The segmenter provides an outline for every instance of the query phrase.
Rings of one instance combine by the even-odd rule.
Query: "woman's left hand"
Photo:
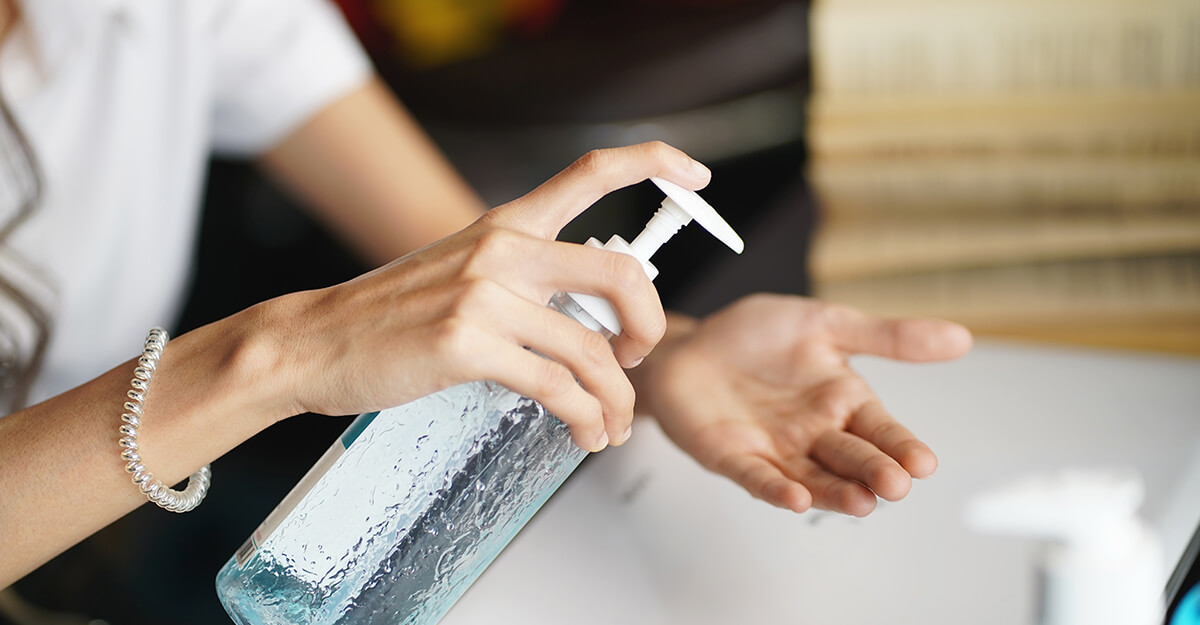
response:
[[[631,376],[638,384],[639,413],[656,415],[665,433],[704,466],[739,483],[753,495],[779,507],[802,512],[813,506],[863,517],[875,509],[876,496],[895,501],[909,494],[912,478],[930,477],[938,465],[935,454],[885,410],[866,382],[851,369],[847,360],[852,354],[871,354],[914,362],[949,360],[965,354],[972,343],[968,330],[954,323],[923,319],[887,320],[874,318],[850,308],[793,296],[757,295],[743,299],[673,338],[669,335]]]

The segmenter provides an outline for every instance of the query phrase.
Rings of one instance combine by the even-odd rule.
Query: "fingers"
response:
[[[752,454],[739,454],[728,458],[716,467],[716,471],[739,484],[754,496],[778,507],[801,513],[813,507],[861,517],[867,516],[876,508],[877,494],[857,481],[837,475],[813,459],[800,455],[783,462],[778,466],[765,458]]]
[[[859,483],[835,475],[810,458],[802,455],[789,459],[784,465],[785,473],[790,478],[802,483],[811,494],[814,507],[865,518],[875,509],[877,499],[875,493]]]
[[[860,408],[853,416],[846,430],[875,446],[879,451],[893,459],[912,477],[921,478],[929,477],[936,471],[938,463],[934,452],[888,413],[878,401],[872,401]]]
[[[577,245],[542,240],[509,230],[497,229],[478,237],[472,244],[463,274],[470,279],[494,280],[529,301],[545,304],[555,292],[565,291],[598,295],[613,304],[622,323],[623,332],[613,347],[622,366],[629,367],[647,355],[665,333],[666,320],[657,291],[637,260],[624,254]]]
[[[492,281],[477,279],[460,288],[447,311],[449,330],[440,344],[454,362],[467,363],[456,371],[458,380],[492,379],[539,401],[571,428],[573,437],[582,448],[595,451],[610,443],[621,444],[628,438],[633,416],[634,391],[604,336],[586,328],[562,314],[527,299]]]
[[[801,513],[809,509],[813,502],[813,496],[803,485],[785,475],[778,467],[762,457],[748,453],[730,456],[716,466],[716,471],[739,484],[755,497],[778,507]]]
[[[811,460],[819,463],[832,475],[843,481],[853,481],[865,486],[878,496],[890,501],[897,501],[908,495],[912,485],[912,477],[923,478],[932,475],[937,466],[937,458],[930,449],[890,415],[878,401],[871,401],[857,410],[845,430],[830,430],[821,435],[814,443],[810,451]],[[817,488],[805,482],[814,493],[814,497],[819,499]]]
[[[635,397],[634,390],[604,336],[588,329],[558,312],[528,301],[500,287],[495,288],[503,293],[489,297],[489,313],[504,321],[498,331],[510,338],[515,345],[530,347],[536,352],[565,366],[574,376],[585,391],[597,399],[601,409],[601,421],[597,422],[593,413],[588,410],[578,414],[551,411],[575,431],[580,430],[578,440],[585,442],[584,448],[595,451],[596,447],[591,445],[607,434],[607,442],[618,446],[628,439],[632,422]],[[545,367],[538,367],[533,373],[550,373]]]
[[[600,451],[610,442],[604,424],[603,409],[599,400],[580,386],[566,367],[506,340],[495,334],[463,323],[464,327],[453,330],[456,336],[450,340],[477,354],[478,358],[473,369],[464,369],[464,379],[491,379],[519,394],[536,399],[549,411],[570,426],[573,441],[581,448],[590,451]]]
[[[834,474],[864,485],[880,497],[890,501],[896,501],[906,496],[911,488],[911,477],[898,462],[881,451],[874,445],[850,433],[834,430],[824,434],[816,441],[811,456]]]
[[[879,319],[847,306],[827,305],[825,312],[825,322],[837,346],[851,353],[871,354],[894,359],[916,362],[924,362],[948,360],[960,357],[970,349],[972,342],[971,334],[965,327],[951,322],[933,319]]]
[[[489,213],[488,219],[545,239],[553,239],[566,224],[606,194],[653,177],[660,177],[692,190],[703,188],[712,176],[708,169],[682,152],[664,143],[656,141],[624,147],[591,151],[545,183],[523,197]]]
[[[555,251],[550,257],[539,259],[539,268],[529,270],[541,273],[543,284],[553,285],[553,290],[595,295],[603,298],[613,305],[622,324],[622,332],[610,348],[621,366],[630,367],[641,361],[657,344],[665,333],[667,324],[665,314],[657,291],[637,260],[627,255],[575,245],[553,244]]]

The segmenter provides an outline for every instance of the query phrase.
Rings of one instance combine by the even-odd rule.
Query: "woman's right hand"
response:
[[[632,419],[635,393],[621,368],[636,366],[665,332],[665,318],[657,293],[634,257],[554,240],[562,227],[603,195],[656,175],[693,190],[707,185],[709,171],[681,152],[660,142],[591,152],[529,194],[492,210],[462,231],[344,284],[280,297],[262,305],[261,327],[283,347],[275,360],[292,415],[310,411],[329,415],[352,414],[393,407],[465,381],[489,379],[537,400],[569,426],[576,444],[591,451],[626,441]],[[559,290],[592,294],[612,302],[625,329],[611,346],[603,336],[546,307],[549,298]]]

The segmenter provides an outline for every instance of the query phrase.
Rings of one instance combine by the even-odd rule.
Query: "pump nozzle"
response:
[[[716,238],[735,252],[741,254],[744,249],[744,242],[728,223],[717,213],[715,209],[694,191],[685,189],[669,181],[655,177],[650,180],[663,191],[675,204]]]
[[[694,220],[719,240],[739,254],[744,250],[744,243],[734,230],[720,216],[715,209],[696,193],[659,178],[650,178],[667,196],[659,209],[631,244],[617,235],[613,235],[605,245],[595,238],[588,239],[586,245],[632,255],[640,261],[648,277],[652,280],[657,276],[657,270],[649,261],[650,257],[683,226]],[[622,329],[619,319],[611,305],[604,299],[587,294],[569,293],[570,298],[600,326],[583,319],[579,320],[593,330],[605,329],[614,334],[620,334]]]

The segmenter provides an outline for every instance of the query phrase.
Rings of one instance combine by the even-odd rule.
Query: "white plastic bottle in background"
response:
[[[360,415],[218,573],[216,584],[220,602],[238,625],[264,625],[400,623],[415,625],[436,623],[588,453],[573,445],[568,428],[536,402],[490,381],[461,384],[396,408]],[[651,279],[658,273],[648,258],[681,227],[694,219],[740,254],[743,243],[714,210],[696,194],[664,180],[652,179],[668,196],[641,234],[629,244],[615,234],[605,245],[593,238],[586,244],[636,256]],[[606,335],[620,334],[620,323],[609,302],[590,295],[558,293],[549,306]]]
[[[1033,538],[1043,543],[1038,573],[1040,587],[1038,625],[1149,625],[1163,622],[1162,592],[1167,575],[1157,537],[1136,515],[1143,498],[1143,483],[1136,473],[1078,470],[1024,480],[975,498],[967,508],[967,524],[979,531]]]

